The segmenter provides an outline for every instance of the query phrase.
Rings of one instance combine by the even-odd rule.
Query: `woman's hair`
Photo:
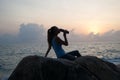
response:
[[[53,26],[49,29],[48,30],[47,35],[48,39],[48,43],[51,44],[53,38],[56,34],[56,29],[59,29],[55,26]]]

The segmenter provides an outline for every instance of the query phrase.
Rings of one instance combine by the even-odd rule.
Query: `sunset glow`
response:
[[[89,32],[93,32],[94,34],[101,33],[100,30],[100,28],[99,30],[97,26],[92,26],[91,25],[90,30]]]
[[[1,1],[0,2],[0,34],[6,34],[4,33],[12,34],[10,33],[14,34],[18,33],[20,26],[20,24],[25,23],[25,24],[30,23],[35,23],[40,25],[42,24],[47,29],[50,27],[55,25],[65,29],[72,30],[74,29],[75,33],[82,34],[88,34],[92,32],[95,34],[100,33],[98,34],[102,34],[113,29],[116,30],[120,30],[120,4],[119,6],[120,0],[13,0],[11,1],[7,0],[3,0]]]

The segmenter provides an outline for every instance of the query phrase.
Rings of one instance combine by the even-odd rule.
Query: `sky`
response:
[[[5,34],[16,34],[19,32],[20,26],[23,23],[27,24],[29,23],[33,23],[41,25],[41,24],[45,26],[46,30],[47,29],[52,26],[56,25],[56,26],[70,30],[74,30],[76,34],[88,34],[92,32],[95,34],[100,33],[98,34],[103,34],[107,32],[112,30],[116,30],[116,31],[120,30],[120,0],[0,0],[0,35]]]

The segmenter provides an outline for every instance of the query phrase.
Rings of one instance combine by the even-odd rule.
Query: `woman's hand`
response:
[[[63,35],[65,38],[67,33],[65,31],[64,33],[63,31]]]
[[[69,31],[68,30],[60,29],[59,30],[64,33],[69,34]]]

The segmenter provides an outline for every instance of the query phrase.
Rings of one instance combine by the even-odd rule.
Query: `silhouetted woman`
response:
[[[81,56],[77,50],[76,51],[68,52],[70,53],[65,53],[64,48],[63,50],[62,45],[68,46],[68,41],[66,35],[66,34],[70,33],[68,31],[63,29],[59,29],[58,27],[54,26],[53,26],[49,29],[48,30],[48,36],[47,34],[48,40],[48,49],[45,55],[46,58],[48,54],[51,49],[52,46],[56,54],[57,58],[62,58],[71,60],[75,60],[76,57],[80,57]],[[58,37],[58,35],[61,31],[62,33],[63,31],[64,41]]]

